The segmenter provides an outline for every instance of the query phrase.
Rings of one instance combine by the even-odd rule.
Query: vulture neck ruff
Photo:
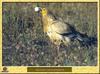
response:
[[[43,8],[41,12],[42,16],[43,26],[44,33],[46,33],[48,30],[49,21],[47,20],[49,20],[48,17],[48,13],[47,9]]]
[[[48,30],[48,24],[49,24],[48,20],[48,16],[46,15],[44,16],[42,16],[43,26],[44,33],[46,33]]]

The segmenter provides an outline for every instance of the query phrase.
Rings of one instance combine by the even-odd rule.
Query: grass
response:
[[[97,46],[93,45],[88,47],[80,47],[79,43],[76,41],[72,42],[72,44],[68,46],[62,46],[59,53],[60,57],[56,60],[54,59],[57,59],[57,47],[53,44],[50,41],[47,35],[43,33],[41,17],[40,14],[34,12],[34,7],[38,5],[38,6],[45,7],[50,11],[59,19],[61,18],[62,19],[70,24],[75,27],[76,30],[82,33],[87,33],[88,36],[93,37],[97,37],[97,4],[95,3],[3,3],[3,7],[2,16],[3,16],[2,21],[3,21],[2,26],[3,33],[2,34],[3,40],[2,45],[3,43],[3,52],[2,50],[3,56],[2,54],[3,61],[2,59],[3,66],[59,66],[57,65],[64,66],[93,66],[97,65]]]

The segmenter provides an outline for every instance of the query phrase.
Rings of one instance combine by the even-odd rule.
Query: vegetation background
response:
[[[60,56],[57,61],[56,58],[57,60],[57,55],[56,50],[57,52],[57,47],[53,44],[50,41],[47,35],[43,33],[43,31],[42,27],[43,27],[41,19],[41,15],[38,13],[34,12],[34,7],[39,6],[47,8],[50,11],[59,19],[61,19],[75,27],[76,30],[82,33],[87,33],[87,35],[93,37],[97,37],[97,3],[3,3],[2,16],[2,37],[3,43],[2,41],[3,46],[2,51],[2,60],[3,66],[92,66],[97,65],[97,46],[93,45],[88,47],[80,47],[79,43],[76,41],[74,41],[71,45],[67,46],[62,46],[59,53],[60,55]]]

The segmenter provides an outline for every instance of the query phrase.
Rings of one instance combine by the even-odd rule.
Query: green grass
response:
[[[38,5],[38,6],[45,7],[55,15],[58,19],[61,18],[66,22],[67,22],[73,26],[74,26],[76,30],[82,33],[87,33],[87,35],[93,37],[97,37],[97,4],[95,3],[3,3],[3,9],[2,13],[3,19],[2,17],[3,23],[3,28],[2,26],[3,34],[3,56],[3,61],[2,59],[3,66],[22,66],[20,65],[27,66],[54,66],[58,65],[63,66],[92,66],[97,65],[97,46],[93,45],[88,47],[80,47],[79,43],[76,41],[72,42],[72,44],[68,46],[64,46],[60,48],[60,52],[59,53],[60,57],[56,60],[55,60],[57,57],[57,47],[53,44],[50,41],[47,35],[43,33],[43,31],[42,27],[43,27],[40,14],[34,12],[34,7]]]

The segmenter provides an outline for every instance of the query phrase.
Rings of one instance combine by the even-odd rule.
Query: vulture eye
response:
[[[42,11],[46,11],[46,9],[44,8],[42,8]]]

